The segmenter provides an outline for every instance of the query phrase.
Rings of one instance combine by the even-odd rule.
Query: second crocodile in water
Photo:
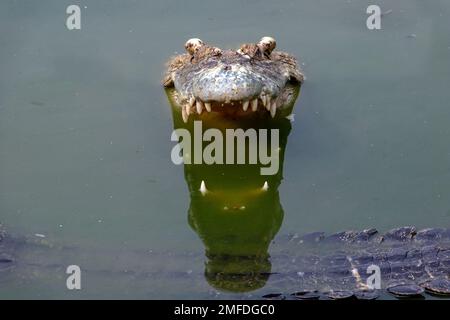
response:
[[[173,93],[174,99],[182,109],[183,119],[186,123],[191,114],[201,115],[203,111],[229,114],[239,117],[257,112],[265,112],[275,117],[278,111],[295,100],[298,89],[304,78],[299,69],[297,61],[292,55],[279,51],[275,51],[276,43],[272,37],[264,37],[256,44],[244,44],[237,50],[224,50],[207,45],[201,40],[196,38],[188,40],[185,45],[187,53],[175,56],[168,63],[166,74],[163,81],[165,87],[175,89]]]

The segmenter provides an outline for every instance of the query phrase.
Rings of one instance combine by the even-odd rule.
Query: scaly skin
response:
[[[163,84],[167,88],[174,88],[172,94],[175,101],[182,110],[183,120],[187,122],[191,114],[201,115],[204,111],[232,115],[241,118],[245,115],[250,115],[260,111],[275,117],[284,106],[288,105],[295,99],[294,94],[304,79],[303,75],[299,69],[297,61],[292,55],[279,51],[275,51],[275,39],[264,36],[258,44],[243,44],[239,50],[224,50],[206,45],[199,39],[188,40],[185,46],[188,53],[173,57],[169,62]]]
[[[65,267],[74,261],[80,261],[86,273],[126,283],[129,288],[151,287],[156,280],[185,292],[184,297],[207,290],[195,287],[206,277],[209,283],[221,291],[238,293],[260,289],[252,298],[262,297],[272,299],[338,298],[353,297],[364,299],[375,298],[394,287],[396,291],[417,292],[423,296],[423,289],[430,293],[444,297],[450,295],[450,229],[424,229],[419,231],[412,227],[401,227],[379,235],[374,229],[359,231],[349,231],[327,236],[322,231],[301,236],[294,234],[277,237],[272,245],[270,257],[265,252],[268,243],[261,243],[260,247],[263,251],[251,247],[257,243],[252,241],[255,235],[234,239],[240,243],[223,244],[222,249],[213,242],[227,233],[223,230],[209,230],[212,234],[202,234],[202,239],[208,247],[206,272],[185,272],[202,264],[203,256],[199,251],[180,253],[154,252],[150,254],[148,250],[112,250],[58,246],[35,238],[14,238],[7,236],[0,241],[0,282],[9,281],[21,282],[27,279],[35,283],[56,283],[61,292],[68,292],[61,285],[61,274],[65,275]],[[381,272],[381,290],[370,291],[365,287],[367,276],[366,269],[371,264],[379,265]],[[273,230],[267,229],[269,238],[278,226]],[[250,254],[242,250],[253,252],[258,255]],[[106,263],[99,261],[101,255]],[[96,292],[96,288],[89,287],[91,291]]]
[[[333,292],[361,295],[368,290],[367,279],[372,273],[366,271],[371,264],[380,267],[380,288],[397,295],[409,296],[422,294],[425,288],[428,292],[443,295],[450,296],[450,229],[439,228],[418,230],[414,227],[408,227],[395,228],[383,234],[378,233],[375,229],[342,232],[328,236],[320,232],[312,233],[304,236],[292,235],[280,238],[273,248],[273,256],[278,263],[279,267],[273,269],[273,280],[285,297],[302,298],[291,294],[297,292],[312,294],[318,296],[333,296]],[[291,270],[289,275],[285,270]],[[377,295],[382,292],[372,292]]]

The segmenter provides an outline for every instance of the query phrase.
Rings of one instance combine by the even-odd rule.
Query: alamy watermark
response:
[[[66,20],[66,26],[68,30],[80,30],[81,28],[81,10],[79,6],[77,5],[71,5],[67,7],[66,12],[69,15]]]
[[[381,28],[381,15],[382,17],[381,8],[377,5],[369,5],[366,10],[366,13],[371,15],[367,18],[366,23],[366,25],[369,30],[380,30]]]
[[[66,286],[68,290],[81,290],[81,268],[77,265],[69,265],[66,270],[66,274],[70,275],[66,278]]]
[[[182,128],[174,130],[171,136],[171,141],[181,141],[173,147],[171,154],[172,162],[177,165],[184,163],[189,164],[260,164],[269,166],[260,168],[261,175],[273,175],[277,173],[279,169],[279,129],[257,129],[250,128],[246,130],[240,129],[226,129],[224,135],[221,130],[213,128],[208,129],[203,132],[201,121],[194,121],[193,138],[189,130]],[[203,142],[210,142],[210,143],[203,148]],[[193,144],[193,154],[191,154],[192,146]],[[248,150],[245,148],[248,144]]]
[[[381,271],[379,266],[374,264],[373,264],[369,266],[368,265],[366,272],[366,273],[371,275],[366,279],[366,285],[368,289],[381,289]]]

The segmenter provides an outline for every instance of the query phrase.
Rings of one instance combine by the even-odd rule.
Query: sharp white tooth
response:
[[[276,111],[276,101],[274,101],[271,105],[270,109],[270,113],[273,119],[275,117]]]
[[[258,106],[258,98],[256,98],[251,101],[251,105],[252,111],[256,111]]]
[[[266,104],[265,106],[268,111],[272,110],[271,109],[271,100],[270,96],[267,96],[266,99]]]
[[[189,105],[191,108],[194,104],[196,100],[194,96],[192,96],[189,100]]]
[[[207,190],[206,187],[204,180],[202,180],[201,183],[199,191],[200,191],[203,196],[209,191]]]
[[[267,191],[269,188],[268,183],[269,182],[265,181],[263,186],[262,189],[263,191]]]
[[[243,111],[247,111],[249,105],[249,101],[244,101],[242,105],[243,109]]]
[[[265,95],[261,95],[260,98],[263,104],[263,106],[266,106],[266,96]]]
[[[201,114],[203,109],[203,102],[200,100],[196,100],[196,109],[198,114]]]
[[[211,112],[211,103],[209,103],[205,102],[204,104],[207,111],[210,112]]]
[[[185,124],[186,123],[188,122],[189,115],[186,110],[187,109],[186,106],[182,106],[182,118]]]

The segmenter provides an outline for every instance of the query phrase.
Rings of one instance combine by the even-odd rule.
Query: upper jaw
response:
[[[192,116],[195,119],[208,119],[211,117],[225,117],[229,119],[250,119],[255,116],[258,118],[270,116],[273,118],[287,116],[291,113],[293,105],[300,91],[300,85],[295,83],[288,82],[280,91],[278,96],[271,96],[261,92],[257,97],[251,97],[240,100],[221,101],[205,101],[198,97],[196,97],[190,92],[181,92],[175,88],[168,88],[166,92],[170,100],[177,111],[181,113],[182,119],[186,124]]]
[[[177,86],[177,81],[175,81],[175,89],[180,88],[177,101],[182,107],[183,119],[186,123],[189,115],[194,113],[201,114],[205,112],[231,113],[235,115],[243,115],[261,111],[268,112],[273,118],[276,114],[277,108],[283,105],[283,101],[279,98],[282,94],[287,81],[287,78],[276,81],[269,79],[262,81],[254,74],[242,72],[242,69],[235,72],[234,68],[225,74],[220,70],[218,71],[214,69],[193,77],[188,86]]]
[[[277,110],[281,105],[278,97],[273,97],[264,93],[262,93],[255,97],[244,98],[240,100],[210,100],[206,101],[193,95],[183,101],[178,101],[182,108],[182,113],[184,122],[187,122],[190,114],[197,114],[199,115],[205,112],[231,113],[235,115],[248,115],[257,112],[268,112],[272,118],[275,117]]]
[[[235,101],[251,100],[258,97],[264,92],[273,96],[276,95],[280,88],[285,84],[286,80],[281,75],[279,78],[269,77],[261,72],[258,74],[254,68],[246,63],[235,63],[229,64],[219,63],[216,65],[193,75],[191,79],[191,92],[193,96],[205,102],[210,101],[224,102]]]

